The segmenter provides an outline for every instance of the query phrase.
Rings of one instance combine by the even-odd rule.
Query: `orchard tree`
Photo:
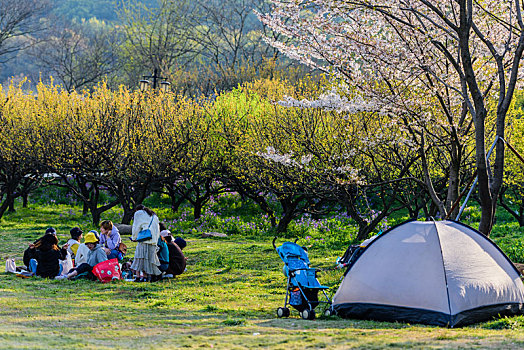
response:
[[[115,157],[114,139],[118,139],[120,122],[115,119],[110,107],[102,105],[88,93],[67,92],[63,90],[59,91],[58,86],[39,84],[37,88],[38,96],[36,100],[39,129],[38,133],[41,139],[42,151],[38,153],[38,161],[48,174],[53,174],[57,181],[52,185],[66,187],[84,206],[84,214],[90,211],[94,225],[98,225],[102,213],[119,204],[119,200],[112,199],[107,203],[100,203],[102,188],[107,188],[108,178],[99,179],[101,174],[110,167],[106,165],[107,157]]]
[[[226,183],[221,176],[225,165],[229,160],[224,152],[224,146],[225,140],[217,132],[218,119],[216,113],[216,105],[210,101],[203,101],[199,104],[193,103],[193,108],[186,108],[186,112],[181,113],[188,116],[185,120],[183,129],[186,136],[187,144],[184,152],[175,160],[172,155],[167,158],[171,164],[169,180],[163,184],[172,200],[172,208],[176,210],[182,201],[188,201],[193,207],[193,214],[195,221],[201,217],[204,205],[214,196],[227,191]]]
[[[399,130],[394,124],[370,114],[351,114],[342,118],[336,111],[326,111],[319,108],[295,108],[291,109],[279,107],[275,116],[262,124],[256,126],[256,136],[252,145],[267,145],[267,150],[257,152],[260,170],[256,174],[264,174],[272,186],[272,192],[282,199],[288,190],[295,194],[294,199],[289,204],[297,203],[296,209],[300,208],[297,201],[301,199],[305,205],[302,212],[322,213],[322,206],[331,203],[340,203],[359,226],[358,239],[364,239],[390,214],[406,207],[408,203],[399,203],[397,196],[419,180],[410,176],[413,166],[419,155],[406,145],[408,141],[401,138]],[[368,119],[366,123],[358,123],[363,119]],[[282,101],[289,105],[291,100]]]
[[[165,94],[147,93],[145,100],[145,113],[132,122],[134,128],[138,126],[130,142],[134,146],[130,150],[131,158],[135,160],[131,166],[132,172],[136,178],[143,178],[144,174],[150,174],[152,191],[162,192],[167,191],[172,201],[172,207],[175,211],[184,200],[192,200],[191,192],[195,189],[190,185],[188,188],[186,180],[198,176],[202,162],[208,150],[207,124],[201,106],[191,100],[180,98],[170,93]],[[197,199],[195,210],[198,218],[203,204]]]
[[[451,1],[401,0],[301,1],[291,2],[274,0],[272,13],[259,15],[262,21],[274,30],[294,39],[292,43],[271,42],[287,55],[314,67],[329,71],[342,78],[350,85],[359,88],[360,106],[396,117],[403,114],[411,117],[409,111],[403,105],[419,105],[422,117],[427,117],[428,108],[423,101],[428,96],[434,96],[445,109],[440,114],[450,119],[452,128],[464,128],[472,121],[475,135],[475,166],[478,177],[481,212],[480,231],[488,236],[491,231],[498,197],[503,182],[504,164],[504,142],[498,142],[491,176],[486,159],[486,148],[489,117],[493,115],[496,136],[505,137],[506,115],[519,79],[520,63],[524,49],[524,23],[522,19],[522,3],[518,1],[481,1],[465,0]],[[494,100],[496,107],[490,110],[490,102]],[[460,112],[461,106],[466,106],[467,112]],[[446,109],[452,114],[446,115]]]
[[[21,87],[10,86],[7,91],[0,89],[1,97],[0,102],[0,142],[2,146],[0,150],[0,219],[8,209],[14,210],[14,202],[17,197],[24,196],[33,189],[35,184],[39,184],[42,176],[42,168],[39,164],[36,157],[42,151],[41,147],[42,143],[39,135],[38,118],[34,108],[33,97],[23,93]]]

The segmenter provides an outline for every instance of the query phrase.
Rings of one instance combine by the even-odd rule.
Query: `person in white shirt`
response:
[[[73,259],[74,259],[81,240],[83,236],[83,234],[82,230],[78,227],[75,227],[70,230],[71,239],[68,240],[67,244],[69,245],[67,250],[70,254]]]
[[[138,235],[140,231],[149,229],[151,234],[151,238],[139,241],[136,248],[133,262],[131,268],[135,272],[136,282],[151,281],[156,276],[161,275],[161,271],[159,270],[160,262],[157,255],[157,243],[160,236],[159,220],[155,213],[149,208],[142,205],[138,205],[133,219],[132,232],[132,240],[136,240],[139,239]]]
[[[80,243],[78,247],[75,256],[75,266],[78,266],[84,263],[87,263],[87,257],[89,252],[89,248],[87,247],[85,243]],[[96,238],[98,234],[99,233],[94,230],[92,230],[88,233],[93,233]]]

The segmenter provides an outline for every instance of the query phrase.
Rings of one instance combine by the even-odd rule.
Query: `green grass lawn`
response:
[[[277,319],[275,309],[283,304],[286,281],[281,271],[283,264],[272,247],[270,236],[231,235],[226,239],[202,238],[197,232],[183,234],[188,242],[185,252],[189,259],[187,272],[175,279],[153,283],[116,282],[105,284],[87,281],[58,281],[35,278],[23,279],[4,272],[5,260],[0,269],[0,349],[15,349],[118,349],[211,348],[231,349],[252,348],[295,349],[312,348],[482,348],[524,348],[524,317],[502,319],[459,329],[448,329],[428,326],[340,319],[336,317],[322,318],[312,321],[302,320],[293,309],[290,319]],[[0,223],[0,257],[15,257],[20,266],[23,252],[28,243],[40,236],[48,226],[56,226],[62,244],[69,238],[68,230],[78,224],[86,231],[92,228],[88,217],[81,216],[79,208],[34,205],[6,215]],[[319,279],[324,284],[336,286],[343,272],[330,270],[343,249],[329,249],[321,244],[310,249],[312,265],[324,270]],[[129,256],[134,253],[134,245],[130,244]]]

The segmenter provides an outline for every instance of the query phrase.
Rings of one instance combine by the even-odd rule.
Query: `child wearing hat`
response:
[[[79,245],[75,255],[75,266],[79,266],[84,263],[87,263],[87,258],[90,251],[90,250],[86,245],[85,243],[84,243],[79,244]],[[90,230],[88,234],[91,233],[98,239],[98,232],[94,230]]]
[[[79,265],[74,269],[70,271],[67,275],[57,276],[56,279],[68,279],[88,271],[88,278],[92,279],[96,279],[92,272],[93,267],[99,263],[107,260],[107,256],[102,246],[98,244],[99,241],[94,232],[91,231],[86,234],[85,239],[85,244],[89,250],[87,254],[87,261]]]

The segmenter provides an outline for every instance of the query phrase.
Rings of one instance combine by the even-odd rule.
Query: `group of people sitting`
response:
[[[52,227],[47,229],[44,235],[29,246],[24,252],[23,261],[29,271],[40,277],[60,279],[72,279],[81,276],[91,279],[97,279],[92,272],[94,266],[106,260],[117,258],[121,263],[128,249],[122,241],[118,228],[110,221],[103,221],[100,225],[100,234],[94,230],[89,231],[84,238],[83,231],[76,226],[70,230],[71,238],[67,243],[59,248],[56,230]],[[128,262],[123,265],[123,270],[127,270],[134,275],[134,282],[151,282],[180,275],[186,270],[186,258],[181,250],[186,246],[185,240],[179,237],[174,238],[164,224],[160,222],[156,214],[149,208],[139,204],[136,209],[133,222],[131,240],[136,241],[140,231],[147,229],[150,230],[151,238],[139,241],[137,245],[132,263]],[[73,262],[73,268],[63,271],[64,264],[59,263],[70,257]],[[83,237],[85,243],[80,243]]]

